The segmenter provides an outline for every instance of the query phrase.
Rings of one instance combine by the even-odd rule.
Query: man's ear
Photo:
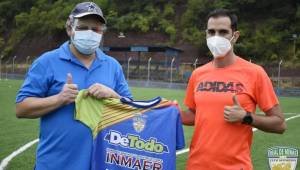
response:
[[[65,26],[67,35],[70,37],[71,37],[72,31],[72,29],[70,20],[69,18],[66,22]]]
[[[232,41],[232,42],[234,45],[237,41],[240,35],[240,32],[239,31],[235,31],[233,35],[234,37]]]

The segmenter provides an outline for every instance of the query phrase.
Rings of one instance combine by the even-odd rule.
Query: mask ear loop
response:
[[[75,17],[74,22],[72,26],[72,31],[75,32],[75,29],[78,23],[78,19],[76,18]]]
[[[76,18],[75,17],[72,25],[71,23],[71,29],[74,34],[76,31],[75,29],[78,23],[78,19]],[[71,38],[71,42],[75,41],[74,40],[74,35],[71,35],[70,38]]]
[[[233,49],[233,45],[232,41],[234,38],[234,32],[233,35],[229,41],[230,43],[230,50],[229,50],[228,51],[226,54],[227,55],[229,51],[232,50]]]
[[[231,44],[232,42],[232,41],[234,38],[234,33],[233,35],[229,41],[230,41]]]
[[[233,34],[232,38],[228,41],[230,41],[231,44],[233,39],[234,41],[236,31],[233,33]],[[234,43],[235,43],[236,42],[234,42]]]

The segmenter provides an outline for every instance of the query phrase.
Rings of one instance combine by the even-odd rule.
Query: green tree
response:
[[[206,55],[208,52],[205,39],[206,19],[207,14],[214,9],[219,8],[227,8],[235,12],[239,18],[238,25],[241,35],[236,47],[237,53],[245,57],[264,62],[277,62],[282,58],[289,61],[293,64],[299,62],[299,48],[294,53],[294,41],[297,48],[300,43],[300,38],[291,40],[292,35],[296,34],[300,37],[300,2],[292,0],[283,1],[279,0],[192,0],[185,1],[177,0],[146,0],[142,1],[138,0],[93,0],[100,6],[107,18],[109,31],[132,31],[145,33],[154,31],[163,33],[169,36],[169,45],[187,42],[197,46],[201,55]],[[14,47],[24,39],[33,37],[59,35],[65,31],[65,22],[71,10],[81,0],[0,0],[0,50],[7,55],[14,51]]]

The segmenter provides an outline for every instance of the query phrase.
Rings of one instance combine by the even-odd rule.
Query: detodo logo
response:
[[[105,135],[105,140],[109,142],[110,144],[117,145],[121,146],[121,147],[134,149],[144,151],[161,154],[162,153],[169,153],[169,151],[168,146],[167,146],[162,143],[158,142],[156,138],[151,138],[147,140],[144,140],[140,138],[140,136],[129,134],[123,136],[120,132],[116,131],[111,131]]]

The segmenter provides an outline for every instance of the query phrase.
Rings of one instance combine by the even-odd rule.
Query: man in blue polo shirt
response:
[[[38,145],[36,158],[35,169],[40,170],[87,170],[91,168],[92,144],[93,139],[91,132],[88,127],[74,119],[74,102],[79,90],[84,89],[88,89],[88,95],[98,98],[104,98],[109,97],[118,98],[121,96],[131,97],[131,95],[121,67],[117,61],[111,57],[106,55],[98,48],[105,28],[106,21],[101,10],[95,3],[90,2],[78,3],[71,13],[67,21],[66,26],[70,41],[63,44],[57,49],[45,53],[38,58],[32,65],[21,88],[18,93],[16,99],[16,114],[18,118],[40,118],[40,141]]]

